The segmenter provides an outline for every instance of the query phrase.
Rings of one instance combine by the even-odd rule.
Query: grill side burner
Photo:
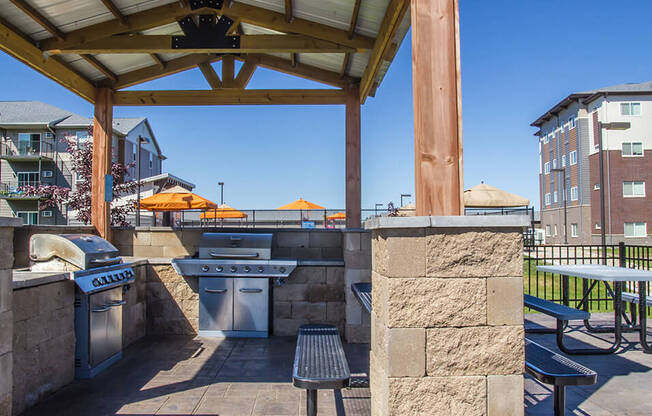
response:
[[[36,234],[30,238],[31,271],[69,272],[69,278],[75,282],[75,333],[76,337],[75,360],[75,378],[91,378],[118,360],[122,358],[122,308],[125,303],[124,292],[135,279],[135,275],[129,263],[123,263],[116,248],[107,241],[95,235],[79,234],[64,234],[60,235]]]
[[[206,336],[249,337],[267,337],[269,332],[270,309],[272,288],[270,279],[274,278],[279,283],[297,267],[297,261],[290,259],[271,259],[272,234],[238,233],[204,233],[201,238],[198,258],[181,258],[172,260],[172,265],[181,276],[199,277],[199,335]]]

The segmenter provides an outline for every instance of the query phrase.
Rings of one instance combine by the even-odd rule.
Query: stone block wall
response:
[[[299,266],[286,280],[286,284],[273,287],[273,334],[279,336],[295,336],[301,325],[312,323],[319,323],[335,325],[343,334],[346,318],[345,314],[346,310],[344,287],[344,267],[331,266],[327,267]]]
[[[14,360],[13,383],[13,413],[18,414],[51,393],[74,380],[75,335],[74,330],[74,283],[70,281],[60,281],[53,283],[21,289],[14,291],[14,328],[13,342]]]
[[[198,327],[199,297],[198,292],[198,277],[183,277],[178,274],[169,262],[155,263],[157,262],[148,263],[146,277],[146,299],[147,333],[160,335],[177,334],[191,335],[197,333]]]
[[[373,225],[372,325],[370,367],[372,403],[372,415],[477,415],[500,416],[523,415],[523,387],[524,351],[522,269],[522,229],[517,225],[493,227],[480,223],[481,219],[467,220],[463,217],[442,222],[446,227],[427,226],[438,222],[427,217],[419,217],[409,220],[385,221],[385,226]]]
[[[352,284],[360,282],[371,282],[371,232],[362,230],[345,230],[343,233],[343,249],[345,264],[345,282],[344,286],[346,301],[346,327],[344,332],[346,341],[350,343],[366,343],[370,342],[370,314],[362,308],[359,301],[355,297],[351,289]]]
[[[12,415],[12,399],[14,362],[13,343],[14,321],[14,307],[11,269],[14,263],[13,242],[14,232],[20,225],[22,221],[16,218],[0,218],[0,415]]]

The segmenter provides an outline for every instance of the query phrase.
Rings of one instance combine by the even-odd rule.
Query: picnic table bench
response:
[[[299,327],[293,370],[293,385],[307,390],[307,416],[315,416],[317,412],[317,389],[329,389],[338,390],[349,386],[351,375],[337,328],[331,325],[312,324]]]
[[[553,385],[554,411],[554,416],[563,416],[565,412],[565,390],[566,386],[582,385],[591,385],[596,383],[597,379],[597,373],[592,370],[577,363],[542,346],[526,338],[525,341],[525,364],[526,372],[542,383]]]

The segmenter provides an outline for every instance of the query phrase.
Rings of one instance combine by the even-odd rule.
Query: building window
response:
[[[645,197],[645,181],[627,181],[623,183],[623,197]]]
[[[543,143],[545,144],[549,143],[549,137],[547,134],[543,136]]]
[[[550,193],[546,193],[545,196],[545,205],[547,206],[551,204],[551,195]]]
[[[153,155],[151,152],[149,155],[149,167],[151,171],[153,168]]]
[[[77,131],[76,134],[76,142],[77,146],[79,146],[89,141],[89,136],[88,131]]]
[[[577,151],[575,150],[573,151],[571,151],[569,156],[570,160],[570,166],[578,164],[577,163]]]
[[[622,157],[638,157],[643,156],[643,147],[642,142],[623,142],[622,145]]]
[[[553,203],[557,203],[558,201],[558,195],[557,191],[554,191],[553,194]]]
[[[41,215],[44,217],[52,217],[52,213],[53,214],[51,210],[47,210],[45,211],[41,211]]]
[[[550,162],[546,162],[544,165],[544,174],[549,174],[550,172]]]
[[[646,222],[626,222],[624,225],[624,237],[646,237],[647,233],[646,226]]]
[[[600,190],[600,184],[594,184],[594,185],[593,189],[596,190]]]
[[[29,186],[38,186],[39,182],[39,176],[40,176],[39,172],[18,172],[17,175],[18,183],[18,187]]]
[[[600,223],[595,223],[595,229],[597,230],[601,229]]]
[[[621,103],[620,107],[621,109],[621,115],[628,116],[640,116],[641,112],[641,104],[639,103]]]
[[[41,149],[41,137],[40,133],[18,133],[18,154],[22,156],[31,155],[40,155]]]
[[[571,237],[578,237],[578,224],[576,223],[572,223],[571,226]]]
[[[551,235],[551,227],[549,224],[545,226],[545,230],[546,236],[550,237]]]
[[[577,201],[578,199],[578,187],[576,186],[572,187],[571,187],[570,191],[571,195],[571,201]]]
[[[557,236],[557,226],[555,223],[554,228],[554,236]]]
[[[16,212],[16,217],[21,218],[23,222],[23,224],[28,225],[37,225],[39,216],[38,211],[20,211]]]
[[[557,160],[556,158],[552,160],[552,168],[555,169],[557,168]]]
[[[561,167],[566,167],[566,155],[562,155],[561,160]]]
[[[569,123],[570,129],[575,128],[575,117],[570,117],[568,121]]]

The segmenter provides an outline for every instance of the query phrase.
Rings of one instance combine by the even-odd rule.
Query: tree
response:
[[[54,185],[24,186],[19,189],[27,195],[36,195],[41,197],[39,207],[41,209],[67,204],[69,208],[76,211],[76,219],[86,224],[91,223],[91,207],[92,163],[93,149],[92,138],[79,143],[73,139],[65,138],[61,141],[67,144],[67,149],[71,156],[71,171],[77,176],[76,189]],[[125,174],[129,168],[134,166],[133,162],[127,166],[120,163],[112,163],[111,172],[113,179],[113,197],[114,201],[123,196],[135,193],[137,189],[137,181],[123,181]],[[130,225],[127,221],[127,215],[136,211],[132,202],[120,204],[113,202],[111,206],[111,225],[124,227]]]

